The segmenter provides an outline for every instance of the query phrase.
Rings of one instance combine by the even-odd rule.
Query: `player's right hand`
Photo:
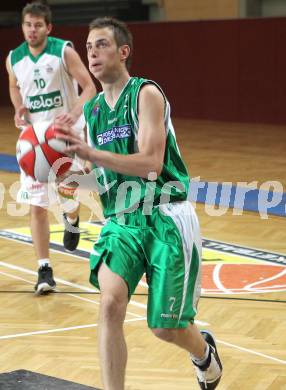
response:
[[[70,127],[66,125],[63,125],[56,120],[55,122],[56,138],[61,139],[67,142],[67,147],[64,152],[68,154],[71,153],[76,153],[79,158],[93,162],[92,154],[94,153],[93,149]]]

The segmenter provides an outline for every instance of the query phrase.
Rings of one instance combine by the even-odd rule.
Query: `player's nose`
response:
[[[98,56],[98,53],[95,47],[93,46],[91,50],[90,51],[90,55],[93,59],[94,58]]]

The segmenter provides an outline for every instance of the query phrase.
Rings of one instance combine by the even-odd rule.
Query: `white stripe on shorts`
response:
[[[181,236],[183,245],[185,269],[182,304],[181,306],[178,320],[180,320],[184,309],[186,298],[188,284],[192,259],[193,246],[195,245],[199,256],[199,264],[198,273],[195,284],[192,304],[194,309],[196,310],[201,291],[201,261],[202,247],[199,224],[197,216],[193,207],[190,201],[186,200],[186,201],[164,204],[159,206],[162,213],[172,218]]]

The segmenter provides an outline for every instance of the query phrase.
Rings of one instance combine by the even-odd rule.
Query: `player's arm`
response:
[[[85,102],[91,99],[96,93],[96,89],[94,84],[88,71],[75,50],[69,46],[66,46],[64,51],[65,61],[67,68],[68,73],[75,79],[81,88],[82,91],[74,106],[69,113],[64,114],[60,116],[63,122],[71,125],[76,122],[79,117],[82,113],[82,108]]]
[[[163,96],[159,89],[153,85],[144,85],[139,94],[139,98],[138,117],[139,121],[138,140],[138,152],[136,153],[127,155],[117,154],[105,151],[99,151],[93,150],[93,162],[98,166],[102,166],[123,174],[145,178],[152,172],[155,172],[158,177],[161,173],[163,166],[166,138],[166,132],[164,122],[164,108],[165,104]]]
[[[27,123],[25,119],[23,119],[25,114],[27,110],[25,106],[23,104],[22,96],[21,96],[19,88],[17,84],[17,80],[10,66],[10,62],[8,57],[6,60],[6,68],[8,73],[9,79],[9,90],[10,98],[14,107],[15,111],[14,120],[16,127],[24,126],[28,124]]]
[[[133,154],[125,155],[112,153],[112,152],[96,150],[88,146],[74,133],[64,129],[66,136],[62,138],[69,140],[71,144],[68,150],[76,152],[79,157],[86,159],[99,166],[107,168],[120,173],[132,176],[138,176],[144,178],[148,178],[149,173],[154,172],[159,176],[162,170],[163,165],[166,139],[166,134],[164,122],[164,99],[162,93],[154,85],[146,85],[141,90],[139,96],[139,111],[138,152]]]

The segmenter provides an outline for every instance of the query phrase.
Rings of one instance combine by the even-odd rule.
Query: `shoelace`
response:
[[[200,382],[205,383],[203,384],[207,385],[207,381],[206,378],[205,371],[200,370],[200,368],[198,367],[196,367],[197,376]]]
[[[50,269],[49,268],[51,267],[43,267],[41,270],[42,275],[45,276],[51,273]]]
[[[200,366],[196,365],[195,364],[196,374],[197,372],[197,377],[200,383],[204,384],[205,389],[207,389],[208,384],[207,379],[207,371],[209,367],[203,370]],[[215,350],[214,348],[211,344],[210,346],[210,359],[215,352]],[[209,363],[211,364],[211,360]]]

